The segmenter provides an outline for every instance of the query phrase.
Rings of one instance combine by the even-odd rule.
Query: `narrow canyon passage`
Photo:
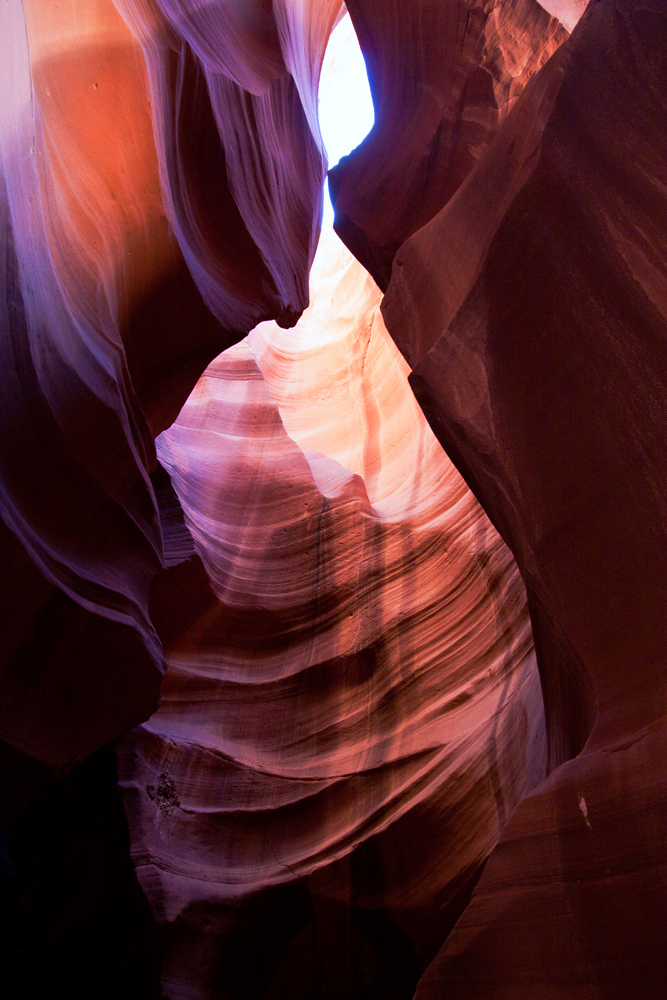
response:
[[[119,743],[119,766],[138,877],[160,921],[168,922],[171,941],[188,941],[189,949],[172,944],[163,975],[164,995],[214,997],[220,986],[220,958],[233,946],[248,954],[256,929],[247,926],[247,903],[270,910],[271,888],[300,882],[311,910],[283,914],[283,946],[254,970],[258,989],[276,995],[344,995],[409,996],[452,911],[446,908],[481,867],[514,803],[545,776],[543,709],[523,586],[511,556],[433,436],[407,383],[409,369],[386,332],[379,309],[381,294],[365,270],[342,245],[326,220],[310,276],[310,306],[292,330],[267,322],[210,364],[172,427],[158,438],[158,457],[169,474],[214,596],[178,628],[171,592],[162,705],[149,721]],[[250,970],[239,964],[226,980],[227,995],[244,995]],[[181,566],[178,587],[192,594],[186,566]],[[336,73],[345,73],[344,52],[337,53]],[[322,88],[338,85],[324,74]]]
[[[173,426],[158,440],[158,456],[170,476],[215,597],[178,627],[172,595],[164,649],[167,665],[159,712],[119,744],[119,768],[139,879],[159,918],[193,950],[172,947],[162,982],[167,995],[216,996],[220,959],[230,944],[249,950],[243,904],[259,891],[300,880],[319,919],[298,913],[290,938],[264,971],[268,981],[315,996],[328,981],[333,995],[362,995],[372,988],[407,997],[437,938],[425,929],[481,866],[517,800],[544,777],[546,767],[542,701],[523,586],[511,556],[433,436],[407,384],[407,367],[384,331],[375,284],[330,231],[324,233],[311,278],[311,305],[293,331],[266,323],[210,364]],[[311,943],[325,933],[343,941],[343,955],[322,944]],[[189,596],[195,588],[182,565],[177,586]],[[247,970],[240,968],[233,995],[243,995]],[[410,968],[390,984],[401,963]]]
[[[667,917],[665,739],[667,570],[663,481],[667,323],[666,79],[667,19],[661,0],[415,0],[408,5],[352,0],[6,0],[0,10],[0,235],[2,390],[0,397],[0,543],[4,564],[0,661],[1,964],[11,995],[190,1000],[610,1000],[653,1000],[667,989],[662,927]]]

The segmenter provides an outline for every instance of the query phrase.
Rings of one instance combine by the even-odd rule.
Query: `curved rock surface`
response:
[[[39,21],[37,6],[12,3],[2,6],[3,63],[2,152],[2,371],[0,464],[2,515],[7,526],[17,591],[23,594],[24,612],[12,622],[13,637],[3,651],[2,738],[15,749],[50,766],[61,767],[83,757],[155,708],[161,675],[161,652],[146,610],[150,580],[160,568],[160,529],[147,471],[155,448],[132,389],[114,311],[112,282],[105,284],[97,263],[111,260],[122,242],[118,213],[102,220],[98,212],[95,170],[81,170],[80,207],[73,189],[77,157],[87,145],[94,160],[96,139],[74,125],[75,95],[89,66],[72,67],[70,86],[57,89],[59,74],[48,75],[69,43],[66,27],[55,32],[53,20]],[[145,172],[123,178],[124,148],[103,166],[126,194],[128,242],[155,213]],[[50,127],[68,113],[72,142],[54,149]],[[137,128],[136,158],[142,165],[151,122],[139,100],[143,129]],[[131,102],[116,114],[119,127],[134,126],[136,105]],[[123,81],[136,84],[137,64],[130,59],[118,71]],[[107,648],[118,669],[111,671],[96,647]],[[100,239],[101,224],[109,224],[108,240]],[[84,51],[88,24],[80,25]],[[104,131],[105,118],[90,122]],[[42,114],[38,96],[50,107]]]
[[[449,206],[399,251],[384,308],[388,326],[415,368],[411,382],[429,421],[515,554],[527,585],[542,676],[552,766],[578,753],[521,803],[509,821],[470,905],[417,992],[419,1000],[452,996],[476,998],[657,996],[667,980],[662,934],[665,913],[663,821],[667,807],[664,766],[666,684],[664,620],[667,603],[667,571],[663,490],[667,321],[667,205],[663,180],[667,149],[661,124],[667,103],[667,18],[663,4],[617,0],[591,5],[568,41],[529,86],[494,143]]]
[[[209,361],[266,317],[290,325],[307,305],[309,272],[319,229],[325,165],[316,117],[316,85],[327,37],[342,7],[339,2],[239,5],[113,0],[10,0],[2,5],[1,237],[4,386],[0,451],[1,505],[16,588],[27,592],[21,614],[12,618],[0,681],[0,736],[10,748],[50,767],[66,767],[150,713],[157,703],[164,661],[148,607],[152,582],[165,566],[159,506],[151,476],[156,464],[153,436],[170,424]],[[98,647],[123,666],[111,671]]]
[[[316,906],[337,900],[342,912],[330,923],[337,928],[351,906],[385,914],[431,913],[431,921],[485,859],[514,803],[545,774],[541,697],[522,585],[508,552],[435,440],[407,384],[407,367],[386,334],[378,306],[379,293],[367,274],[330,233],[325,235],[313,277],[313,303],[293,331],[268,324],[255,330],[249,342],[228,351],[210,365],[173,426],[158,442],[159,455],[173,482],[216,599],[179,631],[171,620],[161,708],[120,745],[120,764],[138,876],[159,918],[180,935],[204,905],[217,913],[258,891],[306,877]],[[215,996],[213,966],[173,950],[165,974],[166,996]],[[375,879],[360,871],[341,880],[335,873],[375,845],[383,860]],[[213,928],[194,937],[200,942],[240,933],[229,916],[222,932]],[[343,954],[328,959],[330,975],[347,962]],[[357,963],[347,970],[354,978],[364,973]],[[273,977],[289,973],[278,964]]]
[[[363,143],[329,172],[336,231],[384,290],[389,282],[394,255],[404,241],[428,222],[447,203],[475,165],[530,78],[567,37],[567,31],[534,0],[488,3],[473,0],[417,0],[407,5],[391,7],[372,0],[350,0],[347,5],[365,57],[375,111],[375,125]]]
[[[349,0],[375,97],[376,123],[366,141],[331,173],[338,229],[368,274],[327,234],[307,292],[320,222],[324,159],[316,112],[317,79],[327,39],[343,8],[338,0],[5,0],[0,6],[0,335],[0,548],[5,574],[0,611],[0,805],[18,820],[24,879],[14,901],[40,930],[42,945],[23,952],[51,995],[79,969],[76,956],[108,927],[113,945],[88,953],[84,996],[133,995],[126,971],[99,984],[117,941],[128,971],[144,939],[152,952],[142,982],[154,981],[157,947],[148,908],[133,879],[109,746],[59,784],[33,793],[124,731],[118,752],[137,873],[161,926],[164,996],[405,998],[447,937],[416,991],[418,1000],[645,999],[665,993],[665,613],[667,594],[664,428],[667,315],[665,164],[667,13],[659,0],[565,0],[421,0],[405,5]],[[153,714],[162,678],[164,649],[169,666],[160,709]]]

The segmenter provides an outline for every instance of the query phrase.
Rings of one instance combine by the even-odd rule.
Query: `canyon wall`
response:
[[[375,0],[353,0],[347,5],[365,57],[375,110],[375,124],[367,139],[330,172],[330,184],[336,211],[335,230],[374,277],[381,289],[386,290],[395,253],[403,242],[432,218],[449,201],[485,150],[532,75],[540,68],[567,37],[567,30],[534,0],[490,4],[455,0],[443,3],[417,2],[400,10]]]
[[[662,4],[593,2],[567,42],[528,86],[495,141],[446,208],[398,251],[383,308],[388,328],[414,367],[410,382],[431,425],[513,552],[526,583],[543,683],[551,765],[562,763],[513,813],[466,912],[417,992],[417,997],[586,997],[657,996],[667,975],[660,939],[664,916],[664,839],[665,643],[663,626],[667,595],[664,495],[660,485],[664,468],[667,208],[664,185],[667,22]]]
[[[17,904],[41,934],[17,954],[50,955],[41,989],[102,996],[333,998],[576,998],[656,997],[664,990],[665,614],[664,408],[665,400],[667,14],[657,0],[537,0],[349,1],[368,71],[376,118],[368,138],[329,174],[338,237],[320,229],[326,160],[317,122],[317,86],[328,35],[344,11],[340,1],[9,0],[0,7],[2,334],[0,494],[4,564],[0,674],[0,788],[18,875]],[[93,935],[108,940],[106,957],[76,978],[77,952]],[[39,905],[50,885],[64,893],[66,918]],[[118,951],[118,978],[101,983],[100,969]],[[143,970],[134,937],[161,960]]]
[[[311,305],[293,331],[267,323],[208,367],[173,426],[158,439],[158,456],[171,478],[212,592],[195,611],[190,599],[200,581],[196,561],[179,566],[179,591],[191,596],[181,625],[171,589],[167,616],[155,601],[154,620],[161,621],[167,668],[159,711],[119,745],[120,772],[138,877],[160,921],[169,924],[172,940],[193,942],[192,952],[173,945],[163,973],[165,996],[217,996],[220,957],[232,939],[249,946],[239,913],[248,898],[270,900],[270,890],[298,880],[306,887],[315,913],[304,942],[299,940],[301,913],[283,915],[284,952],[261,964],[267,989],[295,991],[295,962],[313,962],[311,935],[316,938],[322,966],[302,975],[304,995],[317,995],[323,977],[340,996],[375,988],[403,996],[410,981],[390,985],[393,968],[416,948],[429,955],[435,930],[410,930],[409,914],[438,923],[438,914],[479,870],[516,802],[544,777],[546,764],[542,701],[523,586],[508,551],[431,433],[407,383],[408,368],[388,336],[379,311],[380,294],[367,273],[329,232],[324,232],[311,279]],[[227,989],[243,996],[248,970],[227,972]],[[377,943],[363,923],[382,917],[384,938]],[[349,950],[367,950],[377,968],[370,968]]]
[[[292,324],[308,302],[308,273],[317,243],[325,162],[314,112],[318,67],[341,4],[320,3],[312,10],[286,5],[275,18],[239,15],[234,44],[205,48],[230,33],[224,4],[201,15],[177,4],[115,4],[108,0],[70,0],[58,6],[39,0],[3,4],[2,213],[4,369],[2,467],[3,517],[9,531],[3,544],[12,567],[9,589],[27,596],[7,603],[2,733],[10,758],[20,754],[25,772],[36,769],[24,757],[56,769],[67,767],[153,711],[157,703],[163,668],[161,646],[147,610],[151,583],[165,565],[157,500],[151,476],[156,467],[153,437],[172,422],[208,362],[264,318]],[[49,669],[35,666],[45,656]]]

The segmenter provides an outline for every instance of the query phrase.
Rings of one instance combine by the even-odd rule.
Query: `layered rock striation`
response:
[[[3,437],[0,448],[3,520],[9,529],[4,546],[22,597],[20,615],[8,611],[1,734],[10,757],[21,754],[26,771],[67,767],[155,709],[163,670],[161,648],[148,608],[151,584],[166,565],[155,485],[154,435],[170,425],[208,362],[264,318],[292,324],[307,304],[309,271],[317,241],[325,163],[315,112],[317,78],[328,35],[340,11],[339,2],[238,10],[232,19],[225,4],[118,3],[107,0],[69,0],[57,6],[41,0],[11,0],[2,7],[2,256],[4,352]]]
[[[327,920],[338,938],[355,908],[399,927],[411,911],[436,915],[483,863],[513,805],[546,773],[542,705],[523,587],[509,553],[435,440],[407,384],[407,367],[384,331],[376,285],[331,233],[325,233],[311,283],[311,305],[293,331],[266,324],[209,366],[173,426],[158,439],[158,454],[173,483],[214,595],[179,628],[172,609],[165,646],[167,665],[160,710],[120,744],[120,770],[138,875],[159,919],[186,937],[201,910],[227,915],[223,930],[200,931],[200,941],[239,935],[239,903],[263,890],[304,878],[316,907],[337,905],[341,911]],[[166,965],[164,995],[215,996],[214,962],[173,952]],[[344,953],[325,960],[325,974],[336,977],[344,967],[355,992],[367,973]],[[383,858],[375,879],[347,859],[364,854]],[[272,981],[283,975],[296,988],[288,954],[277,957]],[[194,584],[183,575],[179,586],[191,591]]]

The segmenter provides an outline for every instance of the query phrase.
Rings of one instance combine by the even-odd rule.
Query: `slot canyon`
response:
[[[667,9],[665,0],[194,0],[0,0],[0,376],[0,551],[0,995],[19,1000],[657,1000],[667,995]],[[324,106],[337,109],[343,144],[325,125]]]

